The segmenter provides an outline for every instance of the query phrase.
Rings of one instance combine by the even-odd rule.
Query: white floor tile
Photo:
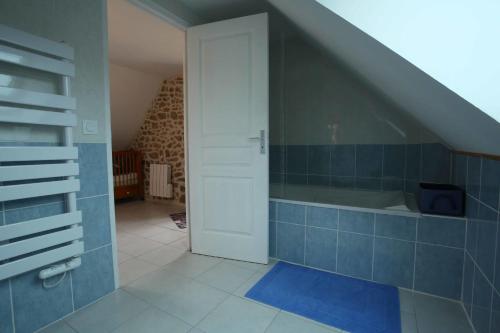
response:
[[[439,298],[416,293],[414,294],[415,310],[418,332],[421,333],[438,333],[443,332],[466,333],[472,333],[472,332],[462,307],[459,303]]]
[[[418,333],[415,314],[401,311],[401,319],[402,333]]]
[[[244,297],[247,292],[264,276],[267,274],[264,272],[257,271],[235,291],[234,290],[233,294],[240,297]]]
[[[182,256],[185,252],[185,250],[181,249],[171,246],[166,245],[146,253],[136,258],[138,259],[146,261],[155,265],[159,266],[163,266],[168,264],[174,261]]]
[[[158,226],[146,223],[142,221],[134,224],[129,224],[124,227],[124,231],[128,233],[132,234],[146,238],[154,236],[159,234],[167,230]]]
[[[230,293],[235,291],[254,274],[254,271],[239,267],[235,265],[227,263],[225,261],[218,264],[207,271],[203,273],[194,279]]]
[[[140,237],[136,237],[124,243],[119,243],[118,246],[119,251],[134,256],[138,256],[147,252],[151,251],[164,245],[164,244],[148,239]]]
[[[269,333],[333,333],[333,332],[337,333],[342,331],[336,329],[325,326],[304,318],[300,317],[296,315],[285,312],[280,312],[274,319],[271,324],[265,332]]]
[[[243,261],[227,259],[224,260],[224,261],[230,264],[235,265],[239,267],[254,271],[263,270],[266,268],[266,265]]]
[[[151,263],[133,258],[126,261],[120,264],[119,265],[119,272],[120,286],[123,286],[151,272],[159,269],[161,267]]]
[[[169,244],[171,246],[173,246],[181,249],[188,250],[189,250],[189,240],[187,236],[185,237],[180,239],[176,241]]]
[[[149,238],[155,241],[160,242],[164,244],[168,244],[187,237],[185,233],[180,232],[168,229],[159,228],[163,231],[159,232],[150,237]]]
[[[152,303],[161,309],[181,319],[194,326],[219,304],[230,295],[219,290],[202,284],[188,278],[185,278],[183,282],[178,283],[174,288],[170,289],[162,296]]]
[[[222,262],[222,259],[213,257],[194,254],[190,253],[186,253],[186,254],[177,260],[164,267],[167,269],[171,269],[175,271],[188,277],[196,277],[212,268],[219,263]]]
[[[402,312],[406,312],[408,313],[415,314],[414,301],[414,293],[411,291],[400,289],[399,290],[400,308]]]
[[[138,315],[147,309],[149,305],[143,301],[123,291],[118,290],[94,304],[80,310],[66,319],[66,322],[80,333],[88,333],[107,332],[111,331],[133,317]]]
[[[114,331],[116,333],[156,333],[160,332],[177,333],[187,333],[192,328],[188,324],[164,312],[154,308],[150,308],[132,319],[127,321]]]
[[[260,333],[264,332],[279,311],[243,299],[238,297],[230,296],[205,318],[201,322],[197,327],[208,333]]]
[[[137,297],[151,304],[155,304],[163,296],[170,290],[174,290],[184,283],[186,283],[187,278],[172,271],[164,270],[159,270],[150,273],[132,282],[123,288],[124,290]]]
[[[118,263],[123,263],[125,261],[133,258],[133,256],[123,252],[118,251]]]
[[[63,321],[59,321],[59,322],[53,324],[49,326],[44,329],[37,331],[37,333],[76,333],[76,331],[71,328],[67,323]]]

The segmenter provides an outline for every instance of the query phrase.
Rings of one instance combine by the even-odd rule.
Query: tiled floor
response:
[[[158,269],[182,256],[188,249],[187,229],[179,229],[170,218],[168,214],[183,211],[183,206],[171,204],[162,204],[140,201],[116,204],[116,217],[119,267],[120,275],[120,284],[123,286],[145,275]]]
[[[147,226],[143,229],[134,227],[138,217],[139,202],[117,209],[121,261],[122,287],[94,304],[82,309],[61,321],[41,331],[47,333],[153,332],[230,333],[286,333],[328,333],[341,331],[277,309],[246,299],[243,295],[274,265],[260,265],[192,254],[187,251],[186,234],[175,230],[171,223],[161,218],[164,208],[146,203],[140,209],[148,208]],[[472,333],[460,304],[424,295],[400,291],[403,333],[459,333],[463,332]]]

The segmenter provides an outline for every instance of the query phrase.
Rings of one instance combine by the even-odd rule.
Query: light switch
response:
[[[98,134],[98,124],[97,120],[83,120],[83,134],[90,135],[94,135]]]

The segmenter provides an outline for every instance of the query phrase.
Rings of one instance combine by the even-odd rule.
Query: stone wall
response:
[[[182,76],[178,76],[164,81],[158,94],[153,101],[151,108],[146,114],[145,120],[132,144],[131,148],[142,152],[144,157],[145,195],[149,198],[149,167],[151,163],[168,164],[172,166],[172,180],[174,191],[174,200],[181,203],[185,203],[184,145],[183,80]]]

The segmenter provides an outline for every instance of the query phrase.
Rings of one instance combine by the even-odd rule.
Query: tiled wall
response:
[[[5,281],[0,281],[0,332],[5,333],[15,332],[17,333],[32,332],[92,302],[110,292],[114,289],[114,276],[111,243],[111,231],[109,215],[110,211],[109,206],[106,157],[106,144],[78,144],[79,152],[81,190],[77,196],[77,209],[82,210],[85,248],[81,266],[70,273],[60,285],[51,289],[44,289],[40,280],[37,276],[39,269],[21,275]],[[52,196],[26,200],[20,200],[0,203],[0,225],[14,223],[64,212],[64,203],[63,196]],[[60,277],[56,277],[49,283],[56,281]]]
[[[412,217],[315,206],[294,204],[270,200],[270,256],[287,261],[363,279],[384,283],[459,300],[461,296],[466,225],[465,219],[440,217],[422,216]]]
[[[467,221],[466,244],[462,299],[467,313],[478,333],[493,333],[500,332],[500,243],[499,220],[500,164],[499,160],[455,154],[453,165],[453,182],[467,190]]]
[[[431,144],[385,145],[379,144],[365,145],[270,145],[270,178],[272,183],[305,184],[373,190],[404,190],[408,192],[415,192],[418,182],[422,181],[446,183],[450,181],[451,159],[451,153],[446,147],[438,143]]]

